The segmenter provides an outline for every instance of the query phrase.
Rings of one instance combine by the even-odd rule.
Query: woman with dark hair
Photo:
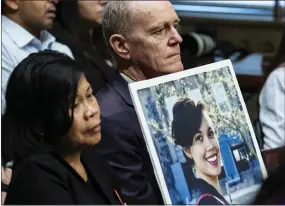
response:
[[[51,51],[45,51],[30,55],[19,64],[13,72],[9,81],[6,94],[7,107],[3,118],[2,137],[2,146],[4,153],[5,161],[14,160],[13,175],[7,192],[6,204],[21,205],[40,205],[63,204],[67,205],[80,204],[118,204],[115,187],[109,169],[101,157],[88,155],[89,148],[97,144],[101,139],[100,126],[100,111],[96,99],[92,93],[92,88],[80,68],[75,61],[63,54]]]
[[[264,142],[263,149],[272,149],[280,147],[285,146],[285,29],[283,35],[278,51],[273,61],[270,66],[268,71],[269,75],[261,91],[259,98],[259,106],[260,104],[259,113],[259,118],[262,130],[263,136],[264,134],[263,141]]]
[[[60,1],[57,7],[57,16],[55,21],[56,23],[50,32],[56,37],[57,41],[66,45],[70,48],[76,61],[80,63],[84,69],[85,75],[87,79],[90,83],[95,93],[102,88],[103,88],[108,81],[113,78],[115,71],[112,66],[108,52],[107,47],[104,43],[101,28],[101,22],[103,11],[106,1],[101,0],[89,1],[70,0],[68,1]]]
[[[222,197],[218,177],[221,172],[221,157],[218,141],[215,135],[213,127],[209,117],[204,110],[204,105],[200,102],[196,103],[189,99],[185,98],[177,101],[173,107],[172,137],[175,143],[176,144],[181,146],[185,155],[189,158],[192,165],[195,177],[188,186],[191,187],[192,194],[197,194],[193,198],[196,204],[201,205],[205,204],[209,205],[218,204],[227,204],[227,201]]]

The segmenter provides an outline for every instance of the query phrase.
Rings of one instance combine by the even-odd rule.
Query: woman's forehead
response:
[[[208,114],[206,113],[208,112],[203,111],[202,114],[203,114],[202,121],[203,121],[209,125],[210,126],[212,126],[212,121]]]

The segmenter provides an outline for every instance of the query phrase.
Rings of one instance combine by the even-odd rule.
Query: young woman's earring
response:
[[[196,179],[197,177],[196,170],[194,166],[193,165],[192,170],[193,174]]]

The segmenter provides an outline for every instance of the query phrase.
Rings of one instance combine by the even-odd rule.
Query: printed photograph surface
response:
[[[230,61],[226,60],[197,68],[141,82],[133,83],[129,85],[130,90],[142,129],[165,204],[205,204],[209,205],[218,204],[249,204],[255,196],[267,174],[261,156],[249,117]]]

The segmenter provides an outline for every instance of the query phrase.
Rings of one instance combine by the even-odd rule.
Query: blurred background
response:
[[[222,1],[218,0],[212,1],[186,1],[172,0],[175,9],[181,19],[179,30],[184,40],[181,46],[182,56],[185,70],[187,69],[225,59],[231,59],[234,66],[235,71],[252,123],[258,127],[259,110],[259,104],[258,100],[260,92],[270,72],[273,71],[272,62],[276,60],[276,56],[284,46],[285,42],[282,38],[285,34],[285,0],[251,1]],[[258,128],[256,132],[262,150],[262,135],[258,135]],[[276,164],[272,160],[272,165]],[[282,54],[284,57],[284,50]]]

